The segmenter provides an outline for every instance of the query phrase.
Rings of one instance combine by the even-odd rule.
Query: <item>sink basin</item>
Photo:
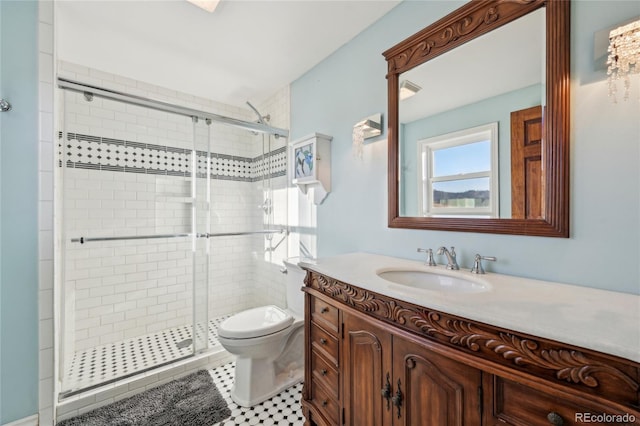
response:
[[[483,283],[449,275],[442,274],[435,272],[431,272],[416,270],[392,270],[388,271],[382,271],[377,273],[378,276],[390,282],[404,286],[419,289],[456,293],[468,293],[481,292],[489,290],[489,286]]]

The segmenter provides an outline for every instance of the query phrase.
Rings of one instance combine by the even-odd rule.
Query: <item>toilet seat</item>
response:
[[[283,330],[289,327],[294,321],[293,316],[288,312],[273,305],[268,305],[247,310],[231,316],[222,322],[218,329],[218,335],[223,338],[230,339],[247,339],[269,335]]]

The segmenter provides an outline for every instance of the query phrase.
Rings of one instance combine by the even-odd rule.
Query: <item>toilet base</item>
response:
[[[252,407],[276,395],[286,389],[303,381],[304,373],[303,363],[292,362],[283,368],[278,368],[277,364],[273,360],[265,359],[246,358],[238,357],[236,361],[235,377],[233,386],[230,395],[232,400],[237,404],[244,407]],[[259,380],[251,380],[251,377],[259,377]]]
[[[222,346],[237,357],[231,398],[237,404],[244,407],[250,407],[258,404],[268,399],[303,380],[304,372],[304,322],[302,318],[296,316],[293,323],[288,328],[268,335],[249,338],[229,338],[220,333],[219,340]]]

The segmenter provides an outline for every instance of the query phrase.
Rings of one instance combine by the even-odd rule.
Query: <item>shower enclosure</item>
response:
[[[286,131],[269,125],[267,119],[258,113],[257,122],[232,118],[66,80],[60,78],[61,119],[56,187],[59,204],[59,251],[61,259],[58,360],[61,399],[208,351],[222,350],[216,338],[217,324],[228,315],[252,306],[260,289],[256,279],[255,263],[273,254],[286,239],[286,219],[275,220],[272,178],[286,175]]]

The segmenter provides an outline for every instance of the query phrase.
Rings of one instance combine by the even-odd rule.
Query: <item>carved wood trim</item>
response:
[[[629,361],[613,362],[606,357],[589,350],[584,350],[544,339],[532,337],[454,316],[390,298],[331,278],[314,272],[308,272],[305,282],[306,286],[315,289],[344,304],[408,331],[429,338],[470,353],[475,353],[496,362],[525,370],[532,367],[559,381],[591,388],[598,388],[605,376],[616,379],[618,387],[621,383],[634,392],[638,392],[640,388],[637,378],[639,366]],[[628,366],[636,372],[630,375]]]
[[[383,53],[388,62],[388,73],[402,73],[466,42],[516,19],[544,5],[545,0],[514,0],[510,1],[486,0],[471,2],[455,11],[455,15],[449,15]]]

